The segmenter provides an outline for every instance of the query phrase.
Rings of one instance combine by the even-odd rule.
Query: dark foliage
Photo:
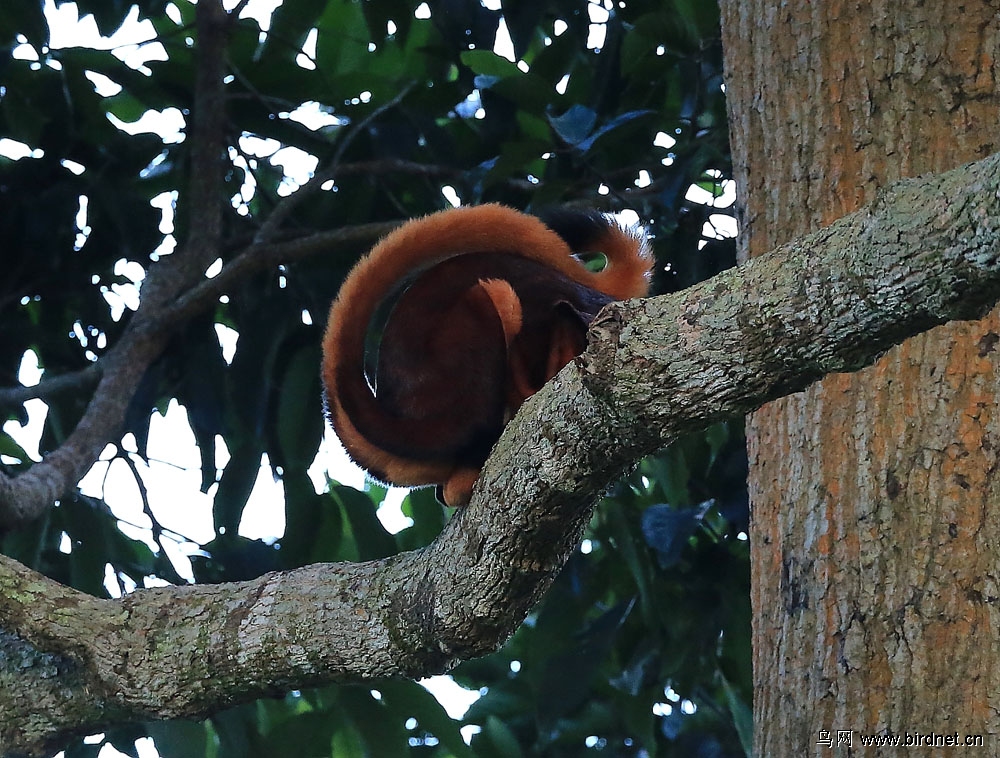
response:
[[[227,259],[253,238],[290,189],[274,151],[290,145],[335,166],[325,190],[305,194],[277,231],[279,238],[427,213],[446,206],[445,187],[467,203],[496,201],[531,210],[570,203],[637,212],[655,239],[658,292],[677,290],[733,264],[733,243],[705,236],[706,221],[721,210],[685,199],[692,184],[717,195],[730,172],[717,11],[711,0],[637,0],[605,6],[567,0],[511,0],[499,11],[457,0],[378,0],[289,0],[272,15],[266,35],[254,19],[239,20],[228,47],[227,105],[231,167],[223,187]],[[456,682],[483,694],[461,720],[452,720],[424,687],[400,680],[296,693],[222,713],[205,722],[134,725],[106,733],[105,740],[131,756],[136,738],[152,735],[162,756],[370,755],[742,756],[749,739],[750,672],[747,507],[742,429],[733,424],[714,427],[645,462],[600,504],[586,541],[541,604],[503,650],[453,671]],[[185,324],[139,386],[127,419],[128,440],[105,453],[133,473],[148,521],[127,529],[102,498],[77,492],[30,525],[2,536],[2,551],[65,583],[100,596],[155,578],[184,583],[162,546],[184,540],[160,527],[142,479],[152,418],[175,400],[184,406],[201,458],[201,487],[214,495],[214,540],[201,546],[190,565],[195,581],[226,582],[314,562],[376,558],[425,545],[448,517],[428,491],[414,492],[402,506],[413,525],[389,535],[374,513],[385,491],[373,486],[364,493],[335,484],[319,495],[308,474],[323,436],[317,352],[325,311],[361,247],[341,247],[246,279],[212,312]],[[109,52],[82,47],[48,48],[50,30],[39,3],[14,2],[0,12],[0,135],[35,151],[17,160],[0,157],[0,387],[17,386],[22,355],[31,350],[49,378],[84,369],[114,345],[131,311],[114,312],[107,301],[131,285],[129,260],[145,268],[166,235],[190,236],[185,198],[190,143],[119,130],[149,110],[191,112],[195,60],[194,8],[184,0],[77,0],[103,34],[112,34],[130,12],[148,20],[165,53],[138,71]],[[265,456],[284,493],[285,533],[275,545],[239,536],[239,526]],[[84,382],[48,398],[40,451],[55,449],[77,422],[94,386]],[[30,466],[30,456],[5,432],[0,432],[0,466],[12,473]],[[312,130],[287,115],[306,102],[321,103],[329,124]],[[221,324],[240,334],[231,363],[225,360],[215,328]],[[492,52],[502,19],[520,65]],[[163,228],[155,200],[177,204],[173,230]],[[26,421],[24,405],[0,406],[5,420]],[[102,745],[79,742],[66,756],[96,755]],[[462,726],[478,727],[469,746],[460,733]],[[315,54],[303,64],[302,48],[315,40]],[[219,439],[229,453],[217,471]]]

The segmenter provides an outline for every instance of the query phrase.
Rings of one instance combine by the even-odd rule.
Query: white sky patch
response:
[[[108,112],[107,117],[116,128],[130,135],[145,133],[157,134],[167,144],[184,142],[185,118],[178,108],[169,107],[162,111],[148,110],[139,119],[133,122],[125,122]]]
[[[316,69],[315,59],[316,57],[316,45],[318,37],[318,30],[314,27],[308,34],[303,44],[302,51],[296,58],[296,63],[304,69],[311,70]]]
[[[162,44],[156,40],[156,31],[150,19],[140,21],[138,8],[133,6],[119,29],[109,37],[101,37],[92,14],[80,18],[76,3],[69,2],[56,7],[55,0],[45,0],[43,9],[50,26],[50,47],[54,49],[74,47],[85,47],[102,50],[108,50],[130,67],[147,74],[151,73],[144,64],[153,60],[167,61],[168,57]]]
[[[140,758],[159,758],[159,755],[155,748],[155,745],[152,739],[148,738],[141,738],[135,741],[136,754]],[[98,754],[98,758],[128,758],[127,755],[119,751],[110,744],[105,744],[101,748]],[[104,739],[103,733],[95,736],[84,738],[84,742],[91,744],[95,744]],[[64,758],[65,754],[64,751],[56,754],[55,758]]]
[[[0,154],[12,160],[19,160],[25,158],[40,158],[44,156],[44,152],[40,149],[33,149],[27,144],[8,138],[0,138]]]
[[[238,533],[245,538],[262,540],[269,543],[275,541],[285,533],[285,504],[283,486],[274,477],[267,455],[263,454],[256,481],[244,507]]]
[[[12,419],[4,422],[3,429],[28,455],[28,459],[37,463],[43,458],[38,450],[38,443],[42,433],[42,428],[45,424],[45,418],[49,412],[49,406],[37,398],[26,401],[24,407],[28,414],[28,423],[22,426]],[[13,464],[27,462],[17,460],[5,455],[0,455],[0,463],[8,463]]]
[[[318,165],[318,158],[296,147],[283,146],[277,140],[261,138],[251,134],[245,134],[239,140],[240,148],[245,154],[259,158],[266,158],[274,165],[281,167],[284,174],[284,178],[278,188],[278,195],[285,196],[291,194],[312,177]]]
[[[109,285],[100,284],[100,290],[110,309],[110,313],[114,321],[120,320],[126,310],[135,311],[139,305],[139,285],[145,278],[146,271],[139,263],[122,258],[115,262],[113,271],[118,276],[124,277],[130,281],[124,283],[114,282]]]
[[[736,238],[738,231],[738,224],[734,217],[722,214],[711,214],[703,227],[702,234],[704,237],[712,239],[727,239]]]
[[[327,425],[316,457],[306,472],[318,494],[327,491],[327,477],[338,483],[364,491],[367,479],[365,471],[352,461],[332,429]],[[412,525],[412,519],[404,515],[401,509],[402,502],[409,492],[409,488],[389,487],[386,497],[378,507],[377,516],[386,530],[394,534]]]
[[[137,262],[122,258],[115,262],[113,271],[117,275],[122,276],[130,280],[133,284],[137,285],[145,279],[146,272],[142,265]]]
[[[325,492],[327,484],[326,480],[327,474],[337,482],[360,490],[364,488],[365,480],[365,472],[352,461],[332,430],[327,426],[316,457],[308,469],[307,474],[310,478],[317,493]]]
[[[89,235],[92,230],[87,221],[88,217],[89,198],[85,195],[79,196],[79,206],[75,221],[77,232],[73,250],[78,251],[83,248]]]
[[[372,97],[372,93],[366,90],[361,92],[358,96],[350,98],[348,102],[352,105],[359,105],[363,103],[366,104],[371,102]]]
[[[383,526],[389,533],[394,534],[413,525],[412,519],[404,515],[401,506],[403,501],[410,491],[408,488],[390,487],[383,501],[379,506],[376,514]]]
[[[84,73],[87,79],[91,81],[97,94],[103,97],[111,97],[121,92],[123,87],[106,75],[100,73],[89,71]]]
[[[270,27],[270,23],[272,14],[281,4],[284,0],[250,0],[240,13],[239,18],[252,18],[256,20],[262,31],[267,32]],[[231,10],[238,5],[239,0],[226,0],[225,4],[226,10]]]
[[[227,364],[231,364],[236,352],[239,336],[239,332],[225,324],[215,323],[215,329],[222,353],[223,358]]]
[[[712,207],[723,208],[731,206],[735,201],[736,197],[735,192],[735,182],[731,180],[723,180],[719,182],[719,187],[722,192],[718,197],[714,197],[713,193],[701,187],[696,184],[692,184],[688,189],[684,198],[691,202]]]
[[[457,720],[463,717],[470,706],[483,695],[480,691],[467,689],[456,683],[451,676],[440,675],[419,680],[418,683],[430,692],[442,705],[450,717]]]
[[[28,417],[27,422],[23,427],[16,420],[9,420],[3,423],[2,428],[24,451],[31,461],[37,462],[41,460],[39,449],[40,438],[49,407],[42,400],[35,398],[25,402],[24,406]],[[43,374],[36,355],[33,351],[27,350],[22,356],[18,372],[18,379],[23,386],[35,386],[40,380]],[[23,462],[5,455],[0,457],[0,463],[15,464]]]
[[[734,204],[737,198],[736,193],[736,181],[729,179],[721,181],[722,194],[716,199],[715,206],[721,208],[728,207]]]
[[[289,146],[279,149],[270,159],[271,163],[280,167],[284,171],[284,176],[277,190],[279,196],[289,195],[310,180],[318,166],[318,158],[298,148]]]
[[[502,16],[499,21],[494,43],[493,50],[496,54],[512,62],[515,62],[515,57],[513,43],[505,20]]]
[[[239,191],[231,197],[231,203],[240,215],[247,216],[251,213],[249,204],[256,192],[257,182],[253,172],[258,166],[257,160],[252,158],[249,160],[235,148],[229,147],[229,156],[233,166],[241,170],[243,178]]]
[[[676,145],[676,139],[664,132],[660,131],[655,137],[653,142],[654,146],[660,147],[665,149],[669,149]]]
[[[172,234],[174,230],[174,219],[176,203],[178,198],[178,192],[174,190],[167,192],[163,192],[157,195],[150,200],[150,205],[155,208],[161,210],[161,218],[158,226],[158,230],[165,235]]]
[[[151,415],[147,454],[150,460],[148,466],[137,457],[132,458],[146,486],[151,510],[162,526],[198,544],[202,544],[215,538],[212,511],[214,486],[209,494],[201,493],[201,460],[185,409],[175,400],[171,400],[164,416],[156,412]],[[109,445],[99,461],[79,484],[85,494],[104,499],[117,518],[147,531],[151,525],[143,512],[139,491],[128,465],[122,460],[109,461],[115,450]],[[123,447],[135,449],[134,442],[123,441]],[[133,530],[129,536],[139,537]],[[141,537],[149,540],[148,532]]]
[[[292,111],[279,113],[279,118],[287,119],[295,121],[314,131],[334,126],[341,126],[346,124],[347,120],[334,115],[331,108],[315,101],[307,101]]]
[[[638,213],[633,209],[624,209],[613,214],[616,220],[626,228],[634,228],[640,226],[640,218]]]
[[[610,17],[609,11],[601,5],[592,2],[587,5],[588,14],[591,22],[589,26],[587,43],[587,48],[592,50],[599,51],[603,48],[606,42],[607,32],[607,23]]]
[[[211,279],[221,273],[223,266],[223,262],[221,257],[216,259],[205,271],[205,277]]]
[[[30,387],[35,386],[39,383],[44,373],[38,362],[37,356],[32,350],[28,350],[23,354],[18,371],[18,379],[22,385]]]
[[[11,53],[12,58],[16,60],[37,61],[39,58],[38,52],[32,46],[27,43],[26,38],[22,35],[17,35],[16,41],[20,44],[16,45]],[[37,70],[38,66],[32,66],[33,70]]]

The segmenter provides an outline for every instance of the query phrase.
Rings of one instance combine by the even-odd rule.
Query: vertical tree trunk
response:
[[[861,735],[890,733],[904,736],[988,734],[1000,731],[1000,413],[997,406],[1000,322],[995,313],[978,323],[954,323],[902,344],[864,373],[830,376],[807,391],[768,405],[748,420],[751,474],[756,752],[759,756],[864,755],[877,752],[861,745]],[[742,256],[752,256],[825,224],[871,200],[879,187],[900,177],[943,170],[1000,150],[1000,3],[947,0],[850,2],[721,0],[734,159],[742,212]],[[838,742],[837,730],[853,730],[851,750]],[[821,729],[832,731],[833,750],[818,743]]]

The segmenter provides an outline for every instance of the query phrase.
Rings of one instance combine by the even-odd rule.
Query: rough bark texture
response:
[[[574,549],[600,492],[640,456],[712,420],[741,414],[832,371],[864,366],[901,338],[951,318],[977,315],[1000,297],[1000,159],[999,155],[947,174],[899,184],[870,207],[810,237],[676,295],[613,305],[598,318],[587,353],[531,399],[505,432],[479,480],[473,502],[453,519],[434,543],[422,550],[368,563],[319,565],[239,584],[142,590],[119,600],[99,600],[65,588],[0,555],[0,755],[41,755],[71,734],[139,718],[204,716],[234,703],[306,686],[395,675],[420,678],[502,645],[545,591]]]
[[[996,516],[1000,423],[997,402],[1000,321],[995,314],[977,323],[951,324],[910,340],[858,375],[831,377],[802,393],[768,405],[750,419],[756,752],[760,756],[873,755],[860,742],[861,734],[986,734],[1000,731],[1000,521]],[[1000,145],[1000,4],[993,2],[811,2],[807,0],[722,0],[733,149],[742,213],[742,254],[751,257],[831,221],[871,200],[876,189],[902,176],[942,170],[996,151]],[[817,745],[821,730],[854,730],[853,747]]]

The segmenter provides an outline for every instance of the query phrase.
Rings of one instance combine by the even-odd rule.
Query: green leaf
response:
[[[24,463],[31,461],[30,455],[8,434],[0,429],[0,455],[9,456],[18,460],[19,462]]]
[[[313,345],[306,349],[296,351],[288,364],[281,382],[278,401],[278,433],[282,455],[281,462],[286,467],[308,468],[314,458],[323,434],[324,422],[320,400],[321,394],[318,368],[320,361],[318,345]]]
[[[479,736],[489,741],[492,755],[508,758],[520,758],[523,753],[516,737],[506,724],[498,718],[492,716],[487,719],[483,732]],[[473,741],[478,753],[479,743],[479,737]]]
[[[587,138],[574,145],[583,152],[589,151],[593,146],[596,140],[622,126],[638,118],[655,113],[653,110],[636,110],[621,114],[605,124],[594,132]]]
[[[5,3],[3,11],[0,15],[0,38],[6,47],[12,44],[17,34],[23,34],[31,45],[38,51],[48,43],[49,38],[47,21],[42,11],[44,5],[40,2],[27,0]]]
[[[653,588],[652,569],[647,552],[640,549],[642,542],[636,533],[638,529],[634,519],[625,510],[619,502],[609,501],[604,504],[605,515],[613,537],[618,556],[623,559],[631,574],[639,594],[643,614],[648,619],[655,618],[655,605]]]
[[[347,0],[329,0],[318,22],[319,35],[317,41],[316,63],[319,70],[330,76],[354,75],[352,87],[341,89],[340,98],[345,99],[358,95],[365,89],[364,74],[375,57],[369,49],[369,32],[360,3]]]
[[[478,75],[486,78],[476,85],[481,87],[487,87],[498,81],[509,78],[519,78],[524,75],[513,62],[491,51],[483,50],[469,50],[461,53],[460,58],[462,62]]]
[[[387,532],[377,517],[372,501],[366,494],[350,487],[338,485],[331,489],[330,498],[339,505],[350,524],[352,534],[357,545],[359,560],[372,560],[396,554],[398,550],[393,536]]]
[[[295,745],[296,754],[305,758],[311,756],[340,756],[341,752],[331,752],[333,742],[345,732],[354,732],[352,728],[335,709],[300,713],[285,719],[267,733],[258,754],[262,756],[287,756],[289,745]],[[346,755],[364,755],[347,750]]]
[[[597,115],[595,111],[582,105],[577,104],[572,106],[560,116],[550,116],[549,121],[555,131],[562,140],[571,145],[576,146],[583,142],[592,132],[597,120]]]
[[[156,744],[156,752],[163,758],[213,758],[215,751],[209,742],[209,730],[205,721],[150,721],[145,726],[146,732]]]
[[[444,507],[437,501],[432,488],[422,488],[412,490],[403,501],[401,508],[404,515],[410,517],[413,521],[413,525],[397,536],[405,540],[404,549],[414,549],[427,545],[437,537],[446,522],[446,512]]]
[[[284,58],[288,60],[294,60],[300,52],[309,33],[318,24],[318,20],[327,5],[327,0],[297,0],[293,2],[282,3],[273,12],[262,57],[265,64],[276,58]]]
[[[416,719],[419,729],[425,730],[440,740],[455,758],[472,758],[473,752],[465,742],[460,731],[460,723],[452,719],[433,695],[428,692],[425,688],[414,682],[398,680],[385,680],[378,683],[375,688],[382,694],[384,702],[393,712],[409,714]]]
[[[390,712],[384,705],[373,698],[368,687],[346,686],[339,690],[339,700],[344,712],[361,735],[367,749],[367,755],[382,758],[406,758],[409,754],[407,746],[407,735],[403,725],[403,719],[400,715]]]
[[[214,501],[213,516],[216,534],[232,537],[236,537],[244,508],[261,469],[262,451],[258,445],[252,442],[248,442],[231,451],[231,457],[223,472]]]
[[[137,122],[149,109],[148,105],[129,91],[123,90],[116,95],[106,98],[106,106],[109,113],[124,122],[129,124]]]
[[[751,707],[740,698],[739,694],[725,677],[721,677],[727,703],[740,739],[741,744],[747,758],[753,757],[753,713]]]
[[[579,642],[566,652],[552,656],[546,663],[537,698],[537,713],[542,730],[554,729],[558,719],[571,713],[590,699],[596,674],[604,664],[622,624],[634,605],[632,601],[620,603],[603,614],[592,624],[582,636]]]

